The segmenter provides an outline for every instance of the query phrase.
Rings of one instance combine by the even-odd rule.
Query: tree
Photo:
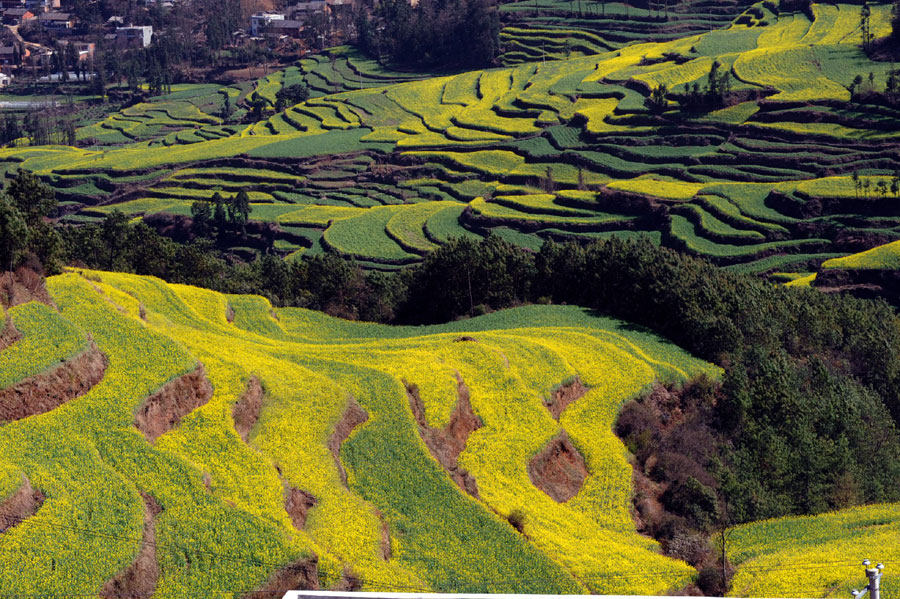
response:
[[[649,97],[645,100],[645,104],[653,113],[660,113],[664,112],[668,104],[666,97],[668,92],[667,87],[664,83],[653,88]]]
[[[851,100],[856,98],[857,94],[861,93],[861,88],[863,80],[860,75],[856,75],[851,83],[849,87],[849,91],[851,96]]]
[[[891,12],[891,28],[892,26],[891,40],[896,48],[900,43],[900,0],[894,0]]]
[[[228,223],[228,216],[225,207],[225,202],[219,192],[214,192],[210,202],[213,204],[213,222],[220,236],[225,230]]]
[[[714,61],[709,72],[706,93],[707,102],[712,105],[721,105],[730,90],[730,74],[727,70],[722,73],[719,72],[722,66],[718,61]]]
[[[872,41],[872,34],[870,28],[871,9],[869,6],[868,2],[864,2],[860,10],[859,16],[860,18],[860,24],[862,48],[867,51],[870,49]]]
[[[204,237],[208,236],[211,230],[213,222],[213,209],[211,203],[203,200],[197,200],[191,204],[191,212],[192,220],[191,229],[194,234],[199,237]]]
[[[495,62],[500,50],[499,35],[500,23],[495,0],[421,0],[413,5],[406,0],[384,0],[378,4],[375,15],[377,26],[368,25],[366,29],[367,35],[362,41],[360,48],[380,55],[385,50],[395,62],[417,65],[445,65],[479,67],[489,66]]]
[[[42,264],[47,275],[54,275],[62,272],[63,260],[63,243],[59,233],[52,223],[44,222],[39,222],[28,227],[27,244],[27,249],[33,253]]]
[[[6,194],[11,202],[22,214],[29,226],[41,222],[43,218],[51,216],[57,208],[57,202],[54,190],[46,184],[42,182],[30,171],[19,169],[6,190]]]
[[[19,210],[12,204],[4,198],[0,198],[0,262],[7,270],[11,271],[15,260],[21,250],[25,248],[27,243],[28,229],[25,219]]]
[[[225,92],[223,106],[220,113],[220,117],[223,121],[227,121],[230,117],[233,112],[233,108],[230,96]]]
[[[228,221],[236,228],[240,228],[243,233],[251,211],[250,200],[249,196],[245,190],[241,190],[228,201]]]
[[[276,104],[275,108],[277,112],[283,111],[286,106],[292,106],[303,102],[309,98],[309,90],[307,86],[303,84],[294,84],[281,88],[276,94]]]
[[[127,240],[129,225],[127,216],[117,209],[110,213],[100,225],[100,232],[105,246],[104,267],[108,269],[121,270],[126,270],[127,248]]]

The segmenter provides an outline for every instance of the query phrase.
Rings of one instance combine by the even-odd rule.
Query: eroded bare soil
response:
[[[0,391],[0,422],[18,420],[31,416],[42,414],[57,408],[65,403],[83,395],[103,379],[108,363],[106,356],[91,342],[89,348],[80,354],[64,362],[44,373],[30,377]]]
[[[544,404],[550,412],[554,419],[558,421],[563,411],[570,405],[585,395],[589,389],[583,383],[579,377],[575,377],[573,380],[560,386],[552,392],[550,399]]]
[[[411,410],[418,426],[419,433],[432,455],[445,469],[460,488],[474,497],[478,498],[479,494],[476,481],[470,473],[458,465],[458,458],[466,446],[470,434],[483,426],[481,419],[475,414],[471,404],[469,390],[462,379],[458,377],[458,399],[447,425],[442,428],[435,428],[428,425],[425,416],[424,405],[416,386],[407,384],[407,394]]]
[[[156,538],[155,531],[156,521],[162,509],[151,495],[142,492],[142,496],[145,506],[142,545],[133,562],[116,576],[105,584],[100,593],[101,599],[144,599],[152,596],[156,589],[159,577],[159,568],[156,552]]]
[[[165,433],[177,427],[183,417],[208,402],[214,391],[201,363],[195,370],[171,381],[149,396],[140,407],[135,416],[134,424],[151,443]]]
[[[262,400],[264,396],[264,391],[258,378],[253,375],[248,382],[247,388],[242,396],[234,405],[232,409],[232,415],[235,428],[245,443],[248,441],[249,434],[259,418],[262,406]]]
[[[351,398],[341,419],[337,424],[328,441],[328,446],[333,456],[343,484],[347,485],[347,475],[340,458],[340,448],[343,443],[350,435],[355,428],[368,420],[368,413],[359,405],[355,399]]]
[[[39,490],[34,489],[27,478],[23,478],[22,484],[17,491],[0,503],[0,535],[19,524],[26,519],[36,514],[45,500],[44,494]]]
[[[573,444],[566,433],[562,432],[551,440],[531,461],[528,466],[528,474],[533,484],[557,502],[562,503],[568,501],[580,491],[588,474],[584,458]]]
[[[291,564],[273,573],[263,585],[257,589],[244,595],[244,599],[281,599],[285,593],[291,590],[319,590],[319,583],[316,557],[311,557]]]

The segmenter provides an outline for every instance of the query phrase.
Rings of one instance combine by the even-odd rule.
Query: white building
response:
[[[283,14],[260,12],[251,16],[250,27],[252,37],[259,37],[260,33],[273,21],[281,21],[285,20],[285,16]]]
[[[123,47],[142,48],[149,46],[152,40],[153,28],[149,26],[129,26],[116,28],[116,40],[117,44]]]

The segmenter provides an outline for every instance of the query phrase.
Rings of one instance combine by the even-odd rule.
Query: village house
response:
[[[285,20],[285,14],[262,12],[254,13],[250,18],[250,29],[252,37],[259,37],[264,30],[274,21],[281,21]]]
[[[28,8],[11,8],[4,11],[3,12],[2,20],[3,24],[12,26],[21,25],[26,22],[35,18],[35,15]]]
[[[328,6],[332,15],[338,18],[351,18],[353,13],[354,5],[355,5],[354,0],[326,0]]]
[[[267,35],[280,37],[285,36],[293,38],[301,38],[305,24],[303,21],[288,19],[284,20],[276,20],[269,23],[264,32]]]
[[[124,48],[143,48],[147,47],[151,44],[153,32],[152,26],[128,26],[116,28],[115,39],[117,46]]]
[[[70,44],[74,47],[76,56],[79,61],[85,61],[93,57],[96,44],[91,42],[74,41],[74,42],[63,40],[59,43],[64,46]]]
[[[38,22],[46,29],[52,31],[65,31],[74,28],[76,21],[75,17],[69,13],[55,12],[46,12],[37,17]]]
[[[305,20],[315,14],[320,13],[331,14],[331,8],[326,0],[313,0],[306,2],[300,2],[290,7],[291,18],[297,20]]]
[[[25,58],[30,55],[30,51],[26,47],[16,44],[6,46],[0,46],[0,65],[7,67],[16,67],[20,66]]]
[[[29,9],[33,13],[37,15],[50,12],[61,7],[60,0],[25,0],[25,7]],[[66,14],[65,12],[60,14]]]

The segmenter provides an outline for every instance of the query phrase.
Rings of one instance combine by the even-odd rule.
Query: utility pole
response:
[[[869,583],[863,590],[852,590],[851,593],[855,599],[859,599],[868,592],[871,599],[881,599],[880,590],[880,583],[884,566],[882,563],[878,563],[874,569],[869,567],[871,563],[869,559],[865,559],[862,563],[866,568],[865,572],[868,579]]]

